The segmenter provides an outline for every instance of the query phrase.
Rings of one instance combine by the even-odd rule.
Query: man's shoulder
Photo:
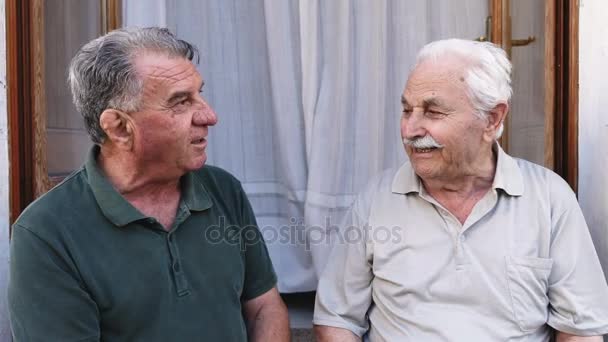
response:
[[[578,205],[575,193],[568,183],[559,175],[550,169],[526,160],[514,157],[520,170],[524,184],[524,193],[528,196],[533,196],[546,198],[549,202],[552,208],[563,206],[569,207],[573,205]]]
[[[82,168],[75,171],[54,187],[27,206],[15,222],[15,225],[21,226],[29,229],[34,230],[44,226],[46,230],[53,225],[57,225],[85,210],[92,202],[89,200],[92,196],[86,177],[84,169]]]
[[[518,158],[514,158],[521,172],[524,182],[529,183],[540,183],[549,186],[553,191],[564,192],[568,193],[573,191],[572,190],[566,181],[559,175],[552,170],[548,168],[526,160]]]
[[[370,212],[375,203],[383,203],[387,201],[392,201],[396,195],[393,191],[393,183],[400,172],[403,172],[402,168],[409,167],[409,161],[399,166],[385,169],[372,176],[363,189],[359,192],[353,205],[358,214],[366,217]]]

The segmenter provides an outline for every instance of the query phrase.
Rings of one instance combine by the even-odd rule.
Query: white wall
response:
[[[608,27],[605,22],[608,11],[608,0],[580,0],[580,53],[579,57],[580,71],[579,78],[580,84],[579,101],[579,200],[594,239],[595,245],[603,265],[604,273],[608,276],[608,95]]]
[[[5,0],[0,0],[0,341],[10,341],[10,332],[6,307],[6,292],[8,273],[8,231],[9,201],[8,186],[9,182],[8,173],[8,136],[6,89],[6,62],[5,17]]]
[[[608,27],[605,23],[605,19],[608,14],[608,0],[580,0],[579,55],[579,170],[579,201],[592,234],[597,251],[603,266],[604,274],[608,277],[608,99]],[[608,335],[603,340],[608,342]]]

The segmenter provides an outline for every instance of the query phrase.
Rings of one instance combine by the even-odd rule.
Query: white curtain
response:
[[[124,0],[124,24],[130,26],[167,26],[180,37],[196,44],[201,50],[200,70],[206,82],[204,95],[219,114],[220,123],[210,130],[209,163],[225,168],[241,180],[253,206],[279,277],[279,291],[298,292],[316,290],[318,272],[323,268],[330,245],[323,240],[324,232],[337,224],[356,195],[373,175],[384,169],[398,165],[405,159],[399,135],[400,96],[417,51],[428,41],[451,37],[472,39],[484,34],[484,22],[488,12],[486,0],[227,0]]]

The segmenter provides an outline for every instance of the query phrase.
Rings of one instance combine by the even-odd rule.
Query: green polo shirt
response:
[[[265,293],[275,286],[276,278],[268,253],[249,203],[238,180],[219,168],[208,166],[181,177],[182,195],[174,225],[168,233],[154,218],[145,216],[131,205],[113,188],[96,164],[97,146],[91,152],[83,168],[74,173],[63,182],[30,205],[14,224],[10,249],[9,311],[15,341],[247,341],[247,336],[242,311],[242,303]]]

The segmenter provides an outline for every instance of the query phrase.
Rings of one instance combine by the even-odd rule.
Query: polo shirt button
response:
[[[180,267],[179,262],[175,262],[173,265],[173,270],[176,272],[180,272]]]

